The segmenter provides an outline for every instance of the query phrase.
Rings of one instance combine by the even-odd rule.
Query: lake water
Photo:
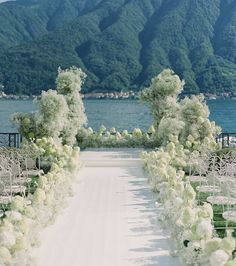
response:
[[[148,109],[145,105],[136,100],[85,100],[84,102],[88,119],[88,125],[96,130],[103,124],[108,128],[115,127],[119,130],[126,129],[130,131],[136,127],[146,130],[152,122],[152,118]],[[236,132],[236,100],[210,100],[208,104],[211,114],[210,118],[223,128],[223,132]],[[33,100],[0,100],[0,132],[16,132],[16,130],[10,121],[11,114],[15,112],[31,112],[36,109],[32,101]]]

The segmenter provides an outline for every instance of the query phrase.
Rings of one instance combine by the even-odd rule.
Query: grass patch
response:
[[[226,236],[226,229],[228,228],[232,228],[233,232],[233,237],[236,237],[236,222],[228,222],[223,218],[222,213],[227,210],[227,206],[221,205],[213,205],[213,224],[217,234],[220,238],[222,238]],[[207,197],[211,196],[212,194],[209,193],[199,192],[195,189],[201,184],[198,182],[192,182],[191,184],[197,194],[197,201],[199,205],[201,205],[205,202],[207,202]]]

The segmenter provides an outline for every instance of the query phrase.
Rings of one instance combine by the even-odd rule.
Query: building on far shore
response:
[[[93,92],[84,94],[83,97],[85,99],[133,99],[138,98],[138,93],[136,92],[130,91],[126,91],[128,92],[109,92],[99,93]]]
[[[130,90],[132,91],[120,92],[93,92],[82,94],[82,98],[87,99],[138,99],[139,92]],[[6,94],[4,91],[4,87],[2,87],[0,82],[0,99],[11,99],[16,100],[20,99],[22,100],[33,99],[41,96],[33,95],[22,95]],[[204,93],[205,98],[206,100],[227,99],[231,99],[236,100],[236,93],[232,93],[224,92],[222,93]],[[187,96],[192,96],[184,93],[180,96],[183,98]]]

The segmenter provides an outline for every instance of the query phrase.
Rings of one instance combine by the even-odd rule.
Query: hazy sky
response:
[[[0,0],[0,3],[10,1],[15,1],[13,0]]]

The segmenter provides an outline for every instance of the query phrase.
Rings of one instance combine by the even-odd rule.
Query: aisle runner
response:
[[[169,241],[159,226],[157,222],[158,213],[155,207],[155,200],[143,175],[139,158],[139,154],[140,150],[133,149],[127,150],[94,151],[86,151],[82,153],[82,159],[85,165],[80,174],[81,176],[80,183],[75,186],[75,196],[69,200],[69,205],[57,219],[54,225],[50,226],[44,230],[41,236],[41,247],[35,250],[35,254],[39,266],[159,266],[166,266],[179,265],[178,260],[169,255]]]

